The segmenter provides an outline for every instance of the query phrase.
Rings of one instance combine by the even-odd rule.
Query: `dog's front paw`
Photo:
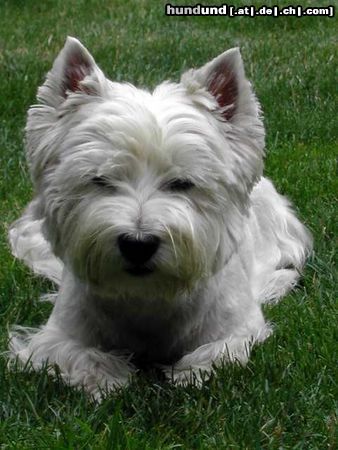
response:
[[[203,382],[209,379],[213,371],[213,368],[224,362],[236,362],[243,365],[247,362],[250,351],[251,344],[249,339],[240,338],[232,338],[225,340],[221,340],[202,345],[190,353],[183,356],[172,368],[166,367],[163,369],[168,380],[172,381],[175,385],[187,385],[192,384],[196,386],[201,386]]]
[[[135,368],[126,357],[109,353],[105,353],[95,349],[88,348],[81,354],[81,358],[74,358],[73,365],[64,368],[61,372],[64,381],[70,385],[82,389],[96,401],[100,401],[110,393],[120,389],[128,384],[135,370]]]
[[[205,380],[209,379],[212,372],[212,368],[188,367],[183,367],[179,365],[174,366],[170,368],[166,368],[164,371],[167,380],[177,386],[186,386],[191,385],[201,388]]]
[[[119,378],[111,376],[107,376],[107,374],[98,377],[98,374],[89,373],[84,377],[82,385],[87,394],[92,397],[95,402],[101,402],[105,397],[111,393],[115,392],[122,388],[128,384],[130,380],[130,375],[127,377]]]

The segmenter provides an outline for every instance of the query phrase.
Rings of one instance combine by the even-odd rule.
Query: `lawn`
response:
[[[39,301],[39,296],[54,288],[51,284],[34,276],[10,254],[6,235],[9,224],[16,218],[33,195],[22,144],[26,110],[34,102],[36,90],[68,34],[78,37],[90,50],[105,73],[114,80],[124,80],[151,88],[165,78],[178,79],[181,71],[193,66],[197,67],[228,48],[240,45],[248,75],[262,104],[267,132],[266,174],[273,179],[278,189],[294,202],[301,218],[313,232],[316,251],[308,264],[300,286],[278,305],[267,307],[265,314],[274,323],[275,333],[265,344],[255,348],[248,367],[224,366],[199,390],[193,387],[177,388],[157,379],[153,372],[139,374],[128,388],[108,398],[98,406],[93,405],[82,392],[72,390],[61,382],[60,378],[52,379],[46,372],[32,373],[8,370],[5,357],[0,358],[0,449],[334,449],[336,445],[336,368],[337,358],[335,305],[334,250],[333,244],[337,221],[335,197],[337,190],[335,163],[337,152],[336,40],[337,34],[336,19],[324,17],[256,17],[167,17],[164,13],[164,2],[153,0],[61,0],[38,2],[31,0],[2,0],[0,4],[0,193],[1,236],[0,245],[0,350],[6,350],[9,324],[37,325],[46,320],[51,306]],[[253,3],[257,5],[289,4],[269,1]],[[252,3],[233,1],[233,6]],[[297,2],[313,6],[320,2]]]

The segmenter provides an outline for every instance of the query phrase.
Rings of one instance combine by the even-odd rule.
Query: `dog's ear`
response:
[[[216,100],[223,118],[228,121],[236,121],[236,117],[243,114],[257,116],[259,113],[259,105],[252,91],[250,83],[246,78],[242,58],[238,48],[233,48],[223,53],[197,70],[191,70],[182,75],[181,81],[186,87],[189,93],[196,96],[195,97],[198,102],[198,95],[201,87],[205,88]]]
[[[96,64],[94,59],[85,47],[76,39],[72,37],[68,37],[64,46],[54,62],[52,69],[47,75],[45,83],[39,88],[37,97],[40,102],[49,106],[56,107],[63,103],[70,93],[77,92],[81,92],[90,95],[100,95],[105,78],[102,72]]]

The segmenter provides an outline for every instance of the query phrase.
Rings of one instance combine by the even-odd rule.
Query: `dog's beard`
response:
[[[223,223],[211,214],[202,214],[194,209],[199,207],[188,207],[185,200],[162,197],[144,204],[141,213],[135,198],[106,195],[94,189],[79,196],[75,203],[73,198],[63,197],[51,217],[46,222],[46,230],[49,240],[54,243],[54,252],[62,258],[70,271],[101,295],[119,298],[135,297],[140,298],[150,297],[173,298],[185,292],[191,292],[201,280],[209,278],[222,264],[217,262],[225,256],[220,253],[221,240],[224,229]],[[160,239],[160,246],[151,259],[133,270],[133,266],[123,258],[117,244],[118,236],[126,232],[132,235],[155,235]]]

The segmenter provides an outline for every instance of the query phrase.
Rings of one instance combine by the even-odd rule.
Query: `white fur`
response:
[[[263,341],[271,332],[261,312],[261,303],[282,297],[294,286],[311,248],[311,236],[296,217],[287,200],[278,194],[270,181],[262,177],[264,146],[264,132],[259,105],[245,76],[241,56],[237,49],[229,50],[200,69],[187,72],[178,84],[164,82],[151,93],[127,84],[113,83],[106,79],[88,51],[75,39],[69,37],[38,95],[39,104],[30,108],[26,131],[27,153],[36,195],[24,214],[10,229],[10,240],[14,255],[22,259],[35,271],[60,284],[58,296],[47,324],[36,330],[22,328],[12,331],[10,343],[11,355],[38,368],[47,361],[58,365],[64,378],[72,385],[82,385],[97,398],[103,388],[111,389],[126,384],[138,359],[160,365],[170,378],[182,383],[203,378],[216,365],[225,360],[246,363],[253,343]],[[117,237],[123,233],[140,238],[150,234],[160,238],[160,246],[151,259],[153,272],[142,277],[125,272],[125,263],[117,244]],[[189,179],[196,186],[179,192],[170,189],[170,181],[177,179]],[[106,186],[97,186],[92,180],[99,176],[108,181]]]

